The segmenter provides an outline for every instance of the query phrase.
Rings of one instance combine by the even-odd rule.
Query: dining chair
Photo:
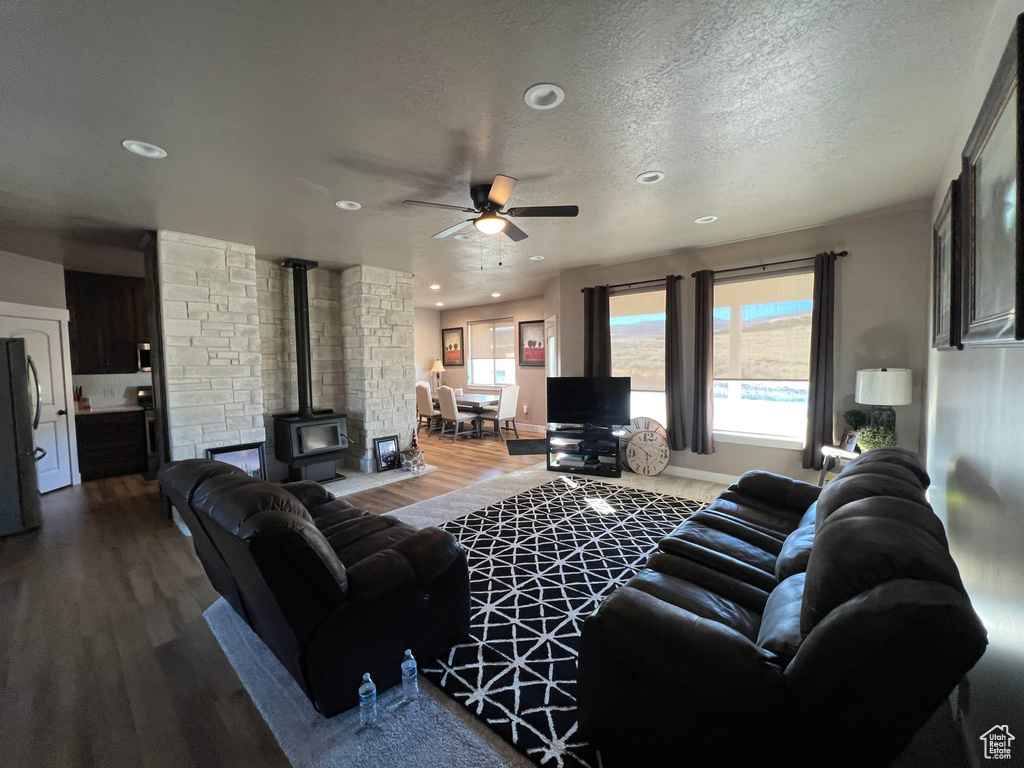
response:
[[[480,416],[481,422],[489,421],[494,423],[494,429],[499,438],[504,441],[502,432],[503,424],[505,429],[512,429],[518,440],[519,436],[515,422],[520,387],[514,384],[504,385],[501,390],[497,409],[485,409]]]
[[[428,383],[420,381],[416,385],[416,397],[418,421],[417,428],[417,432],[425,421],[428,430],[428,434],[433,431],[440,423],[442,413],[438,409],[434,408]]]
[[[451,424],[453,428],[453,434],[452,438],[453,444],[458,434],[465,434],[466,430],[459,431],[462,424],[472,424],[472,432],[478,432],[476,414],[460,412],[457,407],[454,390],[447,386],[441,386],[438,390],[438,397],[441,413],[441,437],[445,434],[447,425]]]

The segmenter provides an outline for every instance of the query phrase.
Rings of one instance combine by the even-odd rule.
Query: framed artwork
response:
[[[855,430],[847,427],[844,431],[839,444],[837,447],[841,450],[851,452],[855,451],[858,436],[858,432]]]
[[[220,461],[240,468],[249,475],[263,480],[267,480],[266,471],[265,448],[263,442],[258,442],[206,449],[206,458]]]
[[[545,324],[543,320],[536,321],[519,321],[519,367],[545,367]]]
[[[1019,149],[1022,107],[1019,91],[1022,60],[1020,42],[1024,18],[1019,16],[962,155],[963,243],[961,302],[961,338],[964,345],[1005,345],[1024,340],[1024,235],[1020,218],[1022,157]]]
[[[454,328],[442,329],[442,358],[444,366],[459,367],[463,367],[465,363],[464,356],[464,330],[462,327]]]
[[[382,472],[401,467],[401,454],[397,435],[393,435],[374,439],[374,455],[377,471]]]
[[[933,348],[940,350],[963,349],[960,339],[961,329],[960,323],[961,293],[960,281],[961,261],[960,233],[962,222],[960,196],[961,183],[959,177],[951,183],[933,227]]]

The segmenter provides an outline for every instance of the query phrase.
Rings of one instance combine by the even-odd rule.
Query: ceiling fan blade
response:
[[[519,242],[526,239],[528,236],[524,231],[511,222],[506,220],[505,226],[503,230],[504,234],[506,235],[515,242]]]
[[[435,207],[459,211],[469,213],[476,213],[475,209],[446,204],[413,200],[402,200],[403,204],[416,205]]]
[[[512,208],[504,212],[506,215],[514,217],[576,217],[579,213],[579,207],[574,205],[572,206],[544,206],[522,207]]]
[[[469,219],[446,229],[432,236],[435,239],[441,239],[453,234],[473,223],[473,219]]]
[[[518,180],[514,178],[500,174],[495,177],[488,194],[488,200],[502,208],[507,202],[518,182]]]

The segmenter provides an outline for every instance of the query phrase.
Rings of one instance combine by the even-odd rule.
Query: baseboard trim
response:
[[[664,471],[664,473],[674,476],[703,481],[730,485],[738,479],[738,476],[729,475],[721,473],[717,473],[670,465]]]

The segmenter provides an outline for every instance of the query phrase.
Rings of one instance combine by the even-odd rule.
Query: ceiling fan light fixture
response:
[[[556,85],[548,83],[541,83],[532,86],[524,93],[524,100],[527,105],[534,109],[541,110],[546,110],[555,108],[563,102],[565,95],[563,89]]]
[[[504,219],[492,214],[482,216],[475,220],[474,225],[482,232],[486,234],[497,234],[504,230],[506,223]]]
[[[665,173],[658,171],[648,171],[640,174],[636,177],[636,181],[641,184],[648,185],[657,183],[664,179],[666,175]]]

